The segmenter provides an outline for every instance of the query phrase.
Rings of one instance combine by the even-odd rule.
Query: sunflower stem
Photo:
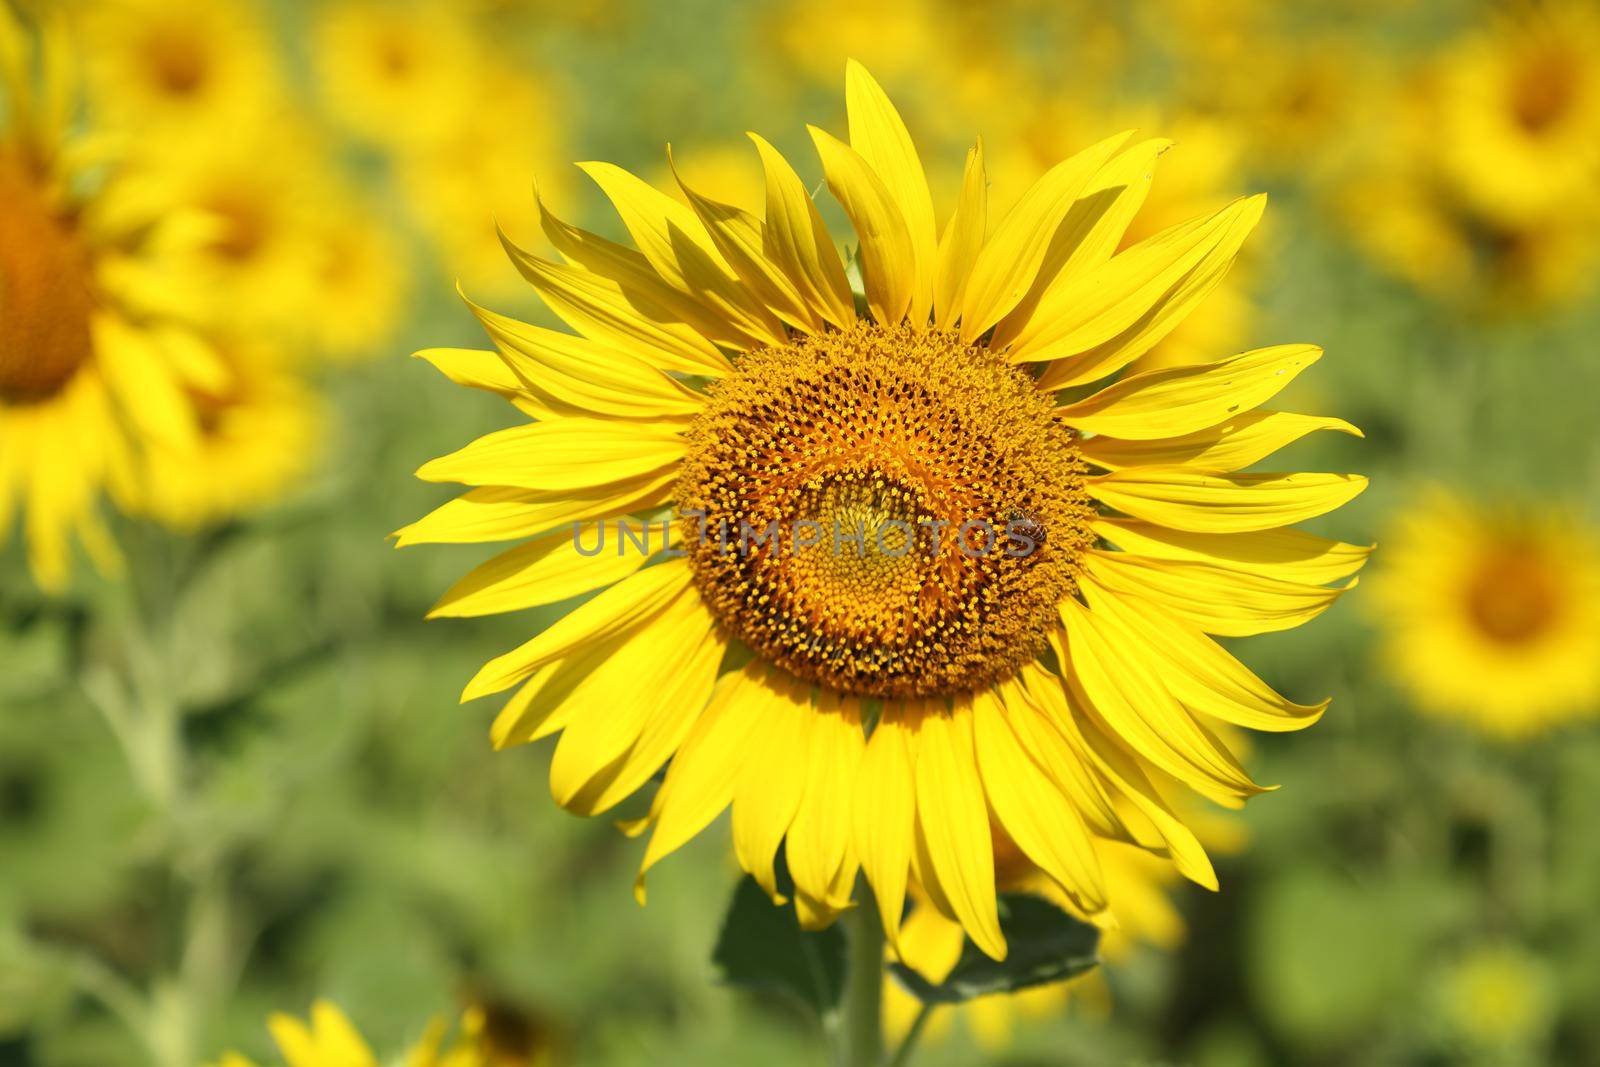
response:
[[[893,1057],[889,1063],[889,1067],[907,1067],[910,1063],[914,1052],[925,1028],[933,1014],[934,1004],[929,1001],[921,1004],[910,1028],[902,1039]]]
[[[882,1005],[884,934],[870,889],[863,880],[859,887],[857,904],[849,913],[849,970],[845,994],[845,1064],[849,1067],[878,1067],[882,1061]]]

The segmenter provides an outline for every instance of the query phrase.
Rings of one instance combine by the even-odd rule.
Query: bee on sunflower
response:
[[[956,207],[941,229],[917,148],[893,104],[864,67],[850,63],[846,79],[849,143],[811,127],[827,184],[860,240],[848,267],[800,176],[767,140],[751,134],[766,175],[763,212],[711,200],[685,185],[687,205],[606,162],[580,165],[616,206],[633,248],[573,227],[541,205],[542,224],[559,262],[506,243],[512,262],[571,333],[533,326],[475,306],[497,351],[438,349],[420,353],[456,382],[501,394],[532,418],[422,466],[419,477],[472,488],[397,534],[400,544],[523,541],[459,581],[433,614],[472,617],[592,596],[528,642],[490,661],[465,688],[463,700],[514,691],[491,730],[499,748],[560,734],[549,777],[556,802],[585,816],[609,811],[667,769],[636,831],[652,830],[638,879],[731,807],[733,844],[742,868],[814,929],[861,902],[900,948],[908,892],[918,895],[995,960],[1009,951],[999,918],[994,840],[1001,831],[1081,917],[1108,925],[1115,907],[1096,842],[1117,841],[1162,858],[1195,883],[1218,885],[1205,849],[1161,791],[1172,781],[1231,808],[1264,791],[1217,734],[1221,724],[1278,732],[1312,725],[1327,705],[1283,698],[1213,639],[1290,629],[1321,614],[1348,589],[1370,550],[1290,528],[1349,502],[1366,484],[1355,474],[1241,472],[1312,431],[1359,432],[1341,420],[1259,408],[1322,355],[1313,345],[1274,346],[1189,366],[1122,375],[1218,286],[1265,207],[1257,195],[1118,248],[1169,142],[1113,135],[1051,168],[991,227],[982,143],[970,150]],[[678,520],[650,549],[594,552],[575,527],[620,520],[633,545],[664,517]],[[1019,508],[1048,535],[1029,552],[1010,552],[1006,518]]]

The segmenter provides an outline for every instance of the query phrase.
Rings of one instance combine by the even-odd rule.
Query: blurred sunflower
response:
[[[202,374],[212,360],[207,344],[189,329],[182,314],[190,296],[165,267],[165,252],[184,244],[188,229],[178,217],[157,215],[114,174],[96,183],[73,158],[82,144],[69,136],[77,106],[77,85],[60,28],[49,24],[37,38],[0,4],[0,82],[5,92],[0,142],[0,540],[6,537],[20,510],[34,575],[42,586],[59,587],[67,578],[74,536],[103,570],[116,567],[119,558],[96,509],[101,490],[126,474],[140,452],[155,442],[178,446],[192,438],[193,424],[182,385],[188,373]]]
[[[1497,19],[1492,27],[1450,47],[1419,75],[1391,90],[1384,122],[1360,158],[1352,160],[1337,199],[1354,236],[1377,261],[1423,291],[1481,313],[1524,313],[1571,301],[1593,289],[1593,269],[1600,255],[1600,77],[1584,59],[1600,42],[1600,17],[1584,5],[1523,5]]]
[[[198,428],[194,440],[180,447],[153,448],[144,456],[124,507],[173,527],[190,528],[244,513],[276,500],[306,469],[318,451],[322,411],[313,393],[271,352],[237,342],[224,348],[223,370],[212,382],[190,382],[186,389]]]
[[[1401,522],[1387,546],[1387,561],[1369,601],[1387,630],[1383,653],[1391,671],[1428,713],[1467,722],[1491,734],[1509,738],[1531,735],[1600,708],[1600,541],[1594,530],[1557,511],[1494,512],[1440,491]]]
[[[1217,285],[1265,205],[1245,198],[1115,253],[1166,142],[1110,137],[1050,169],[990,232],[982,151],[972,149],[958,206],[940,236],[922,165],[899,113],[860,65],[847,73],[850,145],[812,128],[829,187],[856,228],[860,297],[802,180],[768,142],[754,137],[767,174],[765,217],[685,191],[692,209],[611,164],[582,165],[617,207],[636,250],[574,228],[543,210],[544,229],[566,264],[506,246],[521,273],[576,336],[475,309],[500,351],[426,353],[453,380],[506,395],[539,421],[495,433],[421,468],[422,479],[478,486],[399,533],[401,543],[534,539],[473,571],[444,596],[433,614],[472,617],[601,593],[477,674],[464,700],[518,688],[492,729],[500,747],[561,732],[550,775],[556,801],[580,814],[608,811],[672,761],[641,828],[654,825],[640,876],[730,806],[739,862],[777,900],[775,858],[783,842],[802,923],[815,927],[848,906],[859,866],[874,888],[891,942],[897,942],[908,883],[993,957],[1007,952],[997,915],[991,818],[1085,916],[1105,912],[1109,897],[1093,839],[1121,840],[1171,859],[1180,873],[1215,888],[1206,851],[1149,780],[1162,773],[1230,807],[1261,791],[1207,723],[1286,731],[1312,724],[1325,708],[1283,699],[1211,639],[1293,628],[1337,600],[1368,551],[1283,527],[1338,508],[1365,488],[1358,475],[1237,472],[1315,429],[1355,430],[1341,420],[1255,410],[1321,355],[1312,345],[1286,345],[1089,388],[1143,356]],[[685,549],[646,567],[646,551],[584,555],[573,524],[671,508]],[[752,551],[718,550],[728,528],[771,536]],[[1032,551],[1000,551],[998,527],[1021,530]],[[832,549],[801,536],[805,522],[833,533]]]
[[[325,355],[342,360],[379,353],[402,321],[411,280],[406,249],[386,221],[360,209],[354,197],[336,193],[311,224],[311,238],[316,250],[313,302],[320,306],[304,318],[315,346]]]
[[[1435,1008],[1450,1037],[1456,1044],[1474,1050],[1514,1050],[1530,1052],[1548,1040],[1558,1009],[1558,980],[1547,961],[1516,945],[1491,943],[1474,946],[1446,967],[1433,986]],[[1498,1062],[1535,1062],[1542,1057],[1528,1056]]]
[[[236,134],[240,123],[254,125],[261,115],[274,112],[273,102],[282,92],[274,44],[258,6],[249,0],[103,0],[80,6],[84,56],[95,109],[111,127],[138,135],[132,146],[157,151],[183,141],[192,141],[203,130]]]
[[[354,135],[387,149],[403,149],[434,142],[472,114],[475,106],[485,102],[473,96],[474,74],[481,64],[481,44],[460,6],[384,0],[345,0],[319,8],[314,38],[315,61],[327,111]]]
[[[400,1056],[380,1061],[346,1015],[336,1005],[320,1000],[313,1005],[308,1024],[283,1013],[269,1019],[269,1028],[287,1067],[374,1067],[391,1062],[410,1067],[549,1067],[556,1059],[544,1041],[535,1042],[521,1035],[509,1043],[485,1008],[472,1007],[463,1015],[454,1038],[447,1046],[449,1027],[440,1019],[430,1023],[421,1040]],[[252,1061],[237,1053],[228,1053],[214,1067],[254,1067]]]
[[[517,237],[538,232],[538,214],[529,190],[536,175],[545,194],[564,191],[567,182],[554,165],[560,149],[562,132],[554,117],[561,112],[550,89],[507,64],[495,62],[479,68],[468,94],[479,105],[435,140],[412,147],[397,157],[399,186],[421,229],[436,245],[449,276],[472,289],[501,294],[522,290],[515,271],[507,264],[499,230]],[[520,131],[515,139],[504,136],[507,129]]]
[[[1488,29],[1457,44],[1440,60],[1434,96],[1435,123],[1431,131],[1447,181],[1476,213],[1509,227],[1519,227],[1537,219],[1563,215],[1600,199],[1600,71],[1593,59],[1600,51],[1600,12],[1583,0],[1552,0],[1515,6],[1498,17]]]
[[[181,264],[195,293],[206,301],[209,318],[233,331],[249,331],[275,338],[298,339],[314,328],[312,309],[322,310],[326,295],[321,290],[325,249],[321,240],[337,211],[336,185],[326,157],[299,128],[277,126],[246,139],[194,142],[166,153],[159,167],[146,168],[140,184],[156,186],[164,197],[208,218],[210,238],[193,246]]]

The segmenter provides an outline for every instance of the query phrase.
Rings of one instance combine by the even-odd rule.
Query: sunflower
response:
[[[505,62],[487,62],[478,69],[467,93],[479,105],[434,140],[414,145],[396,156],[398,186],[424,233],[436,244],[448,273],[467,287],[492,293],[521,292],[522,285],[515,270],[507,263],[498,228],[517,236],[538,232],[538,218],[529,194],[529,175],[549,170],[561,140],[554,91]],[[509,144],[503,132],[508,129],[524,131]],[[544,187],[544,193],[559,192],[564,182]]]
[[[802,179],[766,140],[752,136],[767,175],[764,215],[687,192],[692,208],[608,163],[582,165],[615,204],[636,248],[609,242],[542,211],[543,228],[565,263],[506,245],[519,270],[573,335],[476,309],[499,352],[425,352],[448,377],[504,395],[537,420],[492,434],[420,468],[421,478],[476,487],[399,533],[401,543],[529,539],[465,577],[437,604],[435,615],[474,617],[599,593],[477,673],[462,699],[515,690],[491,731],[501,748],[561,732],[550,772],[555,800],[578,814],[607,812],[671,763],[638,829],[653,828],[639,877],[729,807],[738,861],[777,900],[776,854],[784,847],[801,922],[821,926],[851,904],[858,868],[870,884],[894,944],[909,883],[994,958],[1007,952],[997,915],[991,818],[1087,917],[1109,906],[1096,838],[1145,847],[1200,884],[1217,885],[1206,853],[1150,777],[1169,776],[1228,806],[1261,792],[1209,724],[1287,731],[1311,724],[1324,708],[1283,699],[1211,639],[1292,628],[1331,606],[1368,551],[1282,527],[1333,510],[1364,489],[1357,475],[1239,472],[1313,429],[1355,430],[1343,421],[1256,409],[1321,355],[1308,344],[1264,348],[1201,365],[1129,376],[1093,391],[1151,348],[1218,283],[1265,205],[1254,196],[1113,253],[1166,143],[1113,135],[1050,169],[990,231],[981,146],[971,151],[959,202],[941,234],[917,151],[893,104],[862,66],[847,73],[850,144],[812,128],[828,184],[861,240],[848,271]],[[627,516],[615,533],[653,547],[590,554],[599,522]]]
[[[470,116],[481,101],[473,95],[473,74],[482,62],[482,44],[458,6],[382,0],[344,0],[319,9],[314,35],[315,59],[324,100],[331,115],[354,135],[390,150],[431,143]]]
[[[1600,46],[1600,16],[1590,3],[1557,0],[1541,4],[1529,3],[1501,16],[1488,28],[1453,45],[1438,62],[1435,125],[1431,131],[1447,178],[1476,212],[1503,225],[1515,226],[1568,211],[1573,203],[1594,204],[1600,184],[1600,73],[1592,61]]]
[[[1510,313],[1534,311],[1572,301],[1592,290],[1594,266],[1600,254],[1600,78],[1582,58],[1600,46],[1600,16],[1575,4],[1523,5],[1519,17],[1501,16],[1491,27],[1444,48],[1436,60],[1394,88],[1385,111],[1388,116],[1336,195],[1354,236],[1377,262],[1423,291],[1477,312]]]
[[[280,339],[300,337],[318,328],[307,321],[326,298],[322,290],[328,222],[349,198],[340,196],[325,153],[305,131],[288,124],[262,128],[249,138],[222,142],[193,142],[165,153],[159,166],[143,168],[139,182],[158,187],[164,197],[209,220],[209,238],[195,243],[177,264],[186,272],[186,280],[203,301],[209,320],[216,325]]]
[[[1386,630],[1383,654],[1393,674],[1430,714],[1463,720],[1494,736],[1526,737],[1600,708],[1600,539],[1592,528],[1557,510],[1497,512],[1437,490],[1428,502],[1398,525],[1371,602]]]
[[[274,44],[259,6],[249,0],[105,0],[81,6],[80,24],[91,99],[110,127],[136,134],[135,148],[155,140],[161,149],[190,140],[201,130],[236,133],[240,123],[253,124],[283,93]]]
[[[316,451],[321,428],[321,412],[312,392],[270,351],[238,341],[222,347],[222,357],[211,380],[188,382],[186,392],[197,421],[194,439],[181,447],[153,448],[144,456],[123,507],[177,528],[188,528],[245,513],[272,502],[305,470]]]
[[[35,580],[49,589],[61,586],[69,574],[74,537],[102,569],[115,569],[119,559],[96,507],[107,483],[123,476],[141,450],[155,443],[180,447],[190,439],[193,423],[183,392],[184,374],[210,360],[208,345],[187,324],[185,295],[168,270],[161,249],[181,246],[187,227],[177,218],[152,218],[115,174],[96,182],[74,163],[80,144],[68,136],[76,104],[76,88],[59,28],[48,26],[39,37],[22,26],[8,7],[0,4],[0,82],[5,92],[0,141],[0,540],[6,537],[20,511]]]
[[[286,1014],[273,1015],[268,1026],[287,1067],[379,1067],[380,1062],[402,1064],[406,1067],[547,1067],[555,1060],[543,1041],[519,1040],[509,1045],[489,1010],[479,1007],[470,1007],[461,1019],[454,1039],[446,1046],[449,1028],[441,1019],[430,1022],[421,1039],[400,1057],[380,1061],[345,1014],[327,1000],[314,1003],[307,1023]],[[255,1067],[252,1061],[237,1053],[227,1053],[214,1067]]]

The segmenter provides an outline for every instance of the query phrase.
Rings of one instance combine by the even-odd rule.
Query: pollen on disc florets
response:
[[[1062,599],[1075,591],[1074,578],[1093,517],[1073,432],[1053,417],[1051,399],[1025,374],[982,347],[965,346],[949,333],[863,325],[745,354],[734,373],[717,384],[688,435],[689,450],[678,487],[679,510],[700,592],[718,619],[763,657],[804,678],[845,693],[911,699],[968,692],[1007,677],[1041,651]]]

